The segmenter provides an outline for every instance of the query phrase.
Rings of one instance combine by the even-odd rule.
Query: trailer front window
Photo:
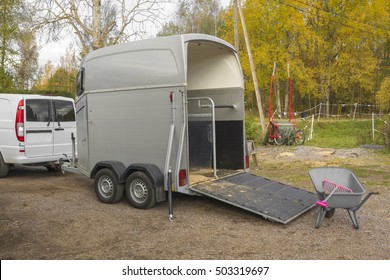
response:
[[[76,92],[77,96],[79,96],[83,94],[84,90],[84,68],[83,68],[77,73],[77,77]]]

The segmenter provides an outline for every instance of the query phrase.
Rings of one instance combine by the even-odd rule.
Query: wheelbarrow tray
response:
[[[324,167],[320,168],[316,168],[309,171],[309,175],[313,184],[315,188],[316,193],[320,200],[326,199],[327,195],[324,194],[323,185],[323,180],[328,180],[337,184],[350,188],[353,191],[350,193],[340,193],[336,192],[327,200],[328,208],[342,208],[349,209],[358,206],[361,201],[362,197],[366,191],[362,184],[354,174],[354,173],[349,170],[343,168],[331,167]]]

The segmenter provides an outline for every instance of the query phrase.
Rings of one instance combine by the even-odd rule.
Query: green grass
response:
[[[308,141],[311,125],[311,119],[305,120],[297,120],[299,128],[304,130],[306,135],[306,141],[305,145],[326,148],[355,148],[365,144],[371,144],[384,145],[385,141],[385,135],[376,132],[373,142],[372,135],[372,126],[371,119],[361,120],[333,120],[326,119],[318,120],[314,119],[313,135],[312,139]],[[253,115],[249,115],[246,119],[246,130],[248,139],[254,139],[257,144],[261,145],[263,140],[261,136],[261,131],[258,118],[254,118]],[[380,127],[375,127],[380,130]]]
[[[383,144],[378,141],[372,141],[372,135],[371,120],[358,120],[354,121],[350,120],[317,120],[314,122],[313,133],[313,138],[307,141],[305,145],[327,148],[355,148],[365,144]],[[307,125],[308,126],[305,130],[307,137],[309,136],[311,123],[303,122],[302,121],[298,123],[300,127]],[[377,137],[379,141],[379,136],[377,136]]]

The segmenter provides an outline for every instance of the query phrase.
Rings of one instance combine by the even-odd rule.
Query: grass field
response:
[[[307,141],[304,145],[325,148],[355,148],[365,144],[385,145],[385,135],[383,134],[386,130],[384,122],[377,121],[374,128],[382,132],[376,132],[373,141],[372,136],[372,123],[371,119],[346,120],[324,119],[320,120],[314,119],[313,134],[312,139],[308,140],[311,128],[311,118],[303,120],[297,120],[299,128],[305,131]],[[258,119],[255,118],[249,114],[246,119],[246,130],[248,139],[254,139],[259,146],[263,141]]]
[[[307,187],[311,185],[307,177],[307,170],[315,167],[324,166],[334,166],[343,167],[352,170],[358,176],[362,178],[367,186],[390,186],[390,180],[389,169],[390,165],[390,148],[370,150],[372,155],[368,157],[356,156],[352,158],[338,156],[339,152],[335,152],[336,156],[324,156],[320,160],[311,158],[308,154],[305,159],[299,156],[292,157],[293,161],[287,159],[278,155],[284,152],[292,154],[296,152],[297,145],[280,147],[270,145],[266,145],[274,150],[277,155],[265,156],[261,157],[260,161],[266,159],[259,167],[259,173],[267,177],[280,180],[297,185],[302,184],[302,178],[306,179]],[[372,137],[372,126],[371,119],[361,120],[328,120],[324,119],[320,120],[314,120],[313,136],[311,140],[306,140],[304,147],[311,147],[344,150],[361,147],[363,145],[385,145],[385,135],[377,132],[373,142]],[[263,145],[263,140],[261,136],[260,127],[258,120],[251,118],[247,118],[247,133],[248,137],[255,137],[258,146]],[[305,130],[306,138],[310,135],[311,119],[297,121],[299,128]],[[375,128],[384,132],[389,130],[389,125],[387,128],[383,125],[375,124]]]
[[[313,138],[307,141],[305,145],[327,148],[354,148],[366,144],[377,144],[384,145],[384,140],[382,134],[377,134],[373,142],[372,135],[372,127],[371,120],[358,120],[354,121],[350,120],[315,120],[313,130]],[[309,126],[305,130],[306,135],[308,136],[310,132],[311,122],[299,121],[299,127]]]

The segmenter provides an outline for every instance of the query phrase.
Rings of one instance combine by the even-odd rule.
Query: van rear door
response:
[[[36,97],[32,96],[25,99],[25,154],[27,158],[38,157],[51,156],[53,153],[53,130],[54,128],[53,123],[50,118],[51,116],[51,103],[49,98]]]
[[[71,155],[72,149],[71,134],[73,133],[76,138],[76,130],[75,113],[74,102],[67,100],[62,100],[52,99],[53,110],[54,122],[53,120],[54,130],[53,129],[54,136],[54,142],[53,155],[60,155],[64,154]]]

